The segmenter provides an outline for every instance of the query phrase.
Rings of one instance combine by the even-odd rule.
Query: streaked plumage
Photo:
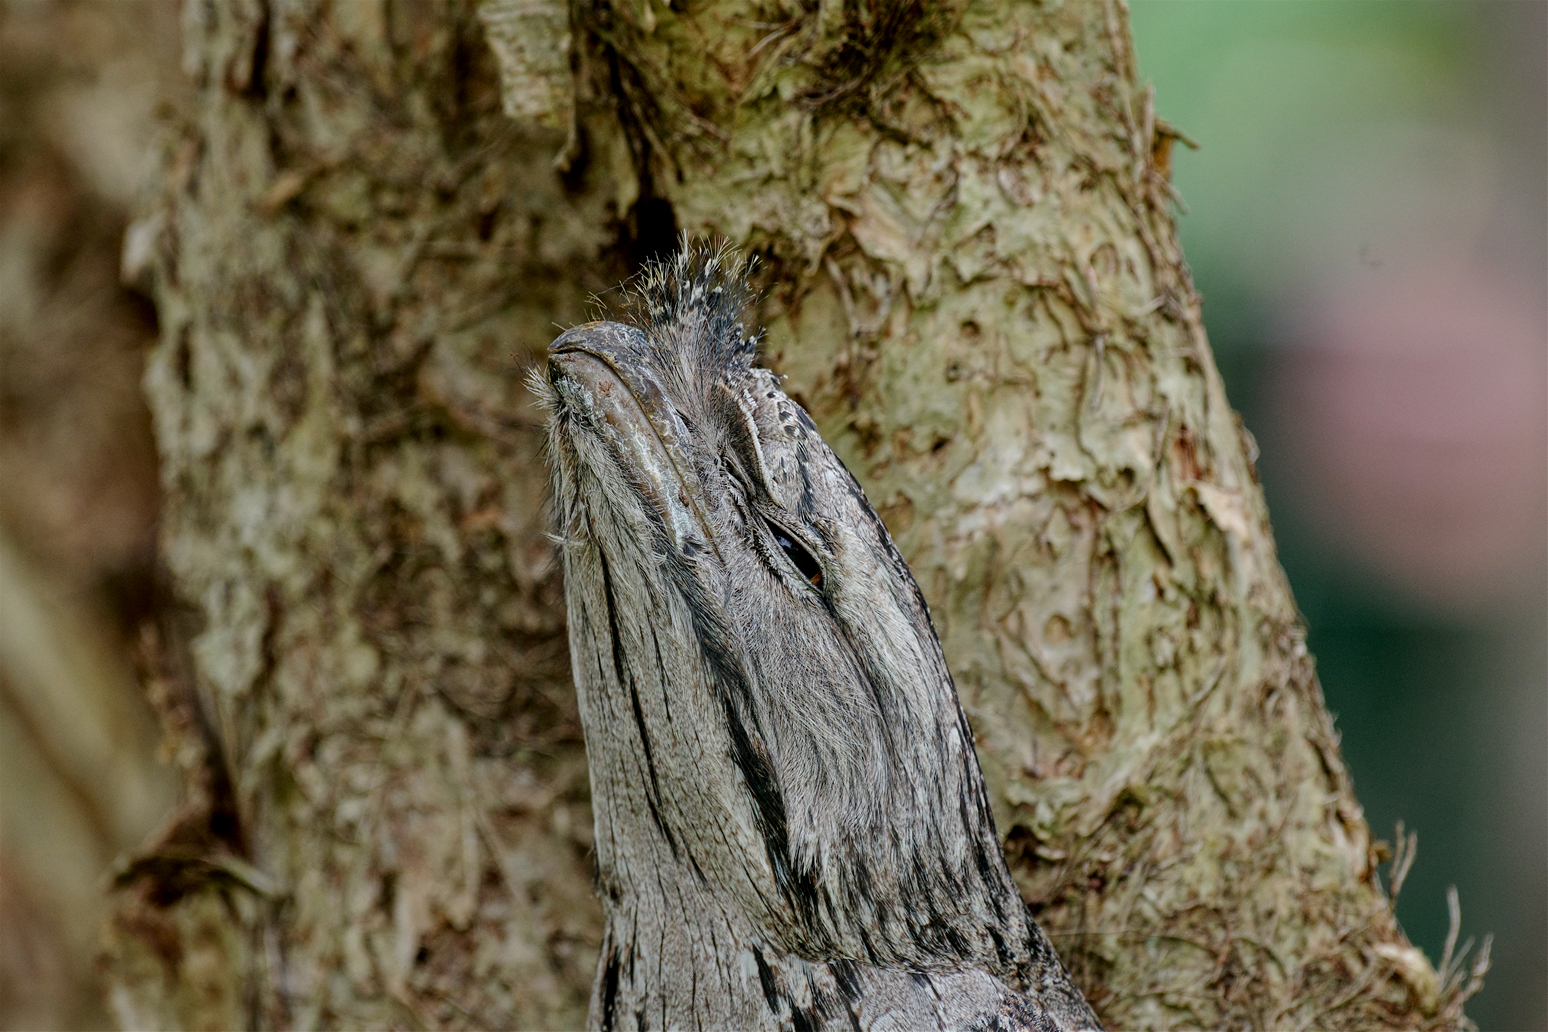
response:
[[[748,296],[743,271],[730,253],[689,249],[644,273],[632,300],[632,323],[589,323],[561,334],[533,385],[550,409],[550,459],[563,554],[572,658],[591,770],[599,883],[608,924],[590,1011],[592,1027],[1072,1029],[1096,1027],[1096,1020],[1025,909],[1003,860],[965,719],[918,587],[861,489],[772,373],[753,365],[757,341],[741,323]]]

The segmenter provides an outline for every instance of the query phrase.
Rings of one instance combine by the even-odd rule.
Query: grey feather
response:
[[[633,293],[630,323],[602,322],[575,327],[557,338],[532,386],[547,405],[555,507],[563,554],[571,652],[590,765],[599,884],[608,923],[590,1010],[592,1028],[686,1028],[1075,1030],[1099,1025],[1024,906],[1005,865],[966,722],[920,591],[860,487],[772,373],[753,364],[757,340],[742,324],[748,295],[744,270],[730,252],[687,248],[676,259],[650,267]]]

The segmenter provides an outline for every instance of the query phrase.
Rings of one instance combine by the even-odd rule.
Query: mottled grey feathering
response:
[[[608,922],[590,1011],[592,1028],[1082,1029],[1098,1024],[1021,901],[1003,860],[968,728],[920,593],[891,539],[850,474],[772,373],[752,365],[758,339],[742,323],[748,300],[745,272],[730,252],[687,248],[676,259],[650,267],[631,296],[630,325],[606,321],[576,327],[557,338],[533,386],[549,408],[554,494],[563,552],[572,659],[591,770],[599,883]]]

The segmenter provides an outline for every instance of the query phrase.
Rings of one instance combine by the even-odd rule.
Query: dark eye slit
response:
[[[788,533],[770,521],[764,520],[776,542],[802,574],[816,587],[821,587],[823,580],[822,569],[815,559]]]

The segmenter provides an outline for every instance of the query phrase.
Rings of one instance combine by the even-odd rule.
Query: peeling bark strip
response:
[[[572,662],[586,737],[609,948],[597,971],[590,1024],[611,1028],[621,1010],[664,1028],[992,1028],[1012,1032],[1094,1029],[1098,1023],[1022,902],[1004,863],[967,726],[918,587],[853,478],[769,372],[751,365],[755,341],[740,324],[747,297],[743,267],[731,253],[686,247],[674,260],[649,267],[633,300],[641,324],[590,323],[561,334],[532,385],[550,410],[549,453],[563,554]],[[621,947],[636,963],[622,978],[615,957]]]
[[[574,87],[570,64],[572,48],[569,26],[569,7],[565,0],[480,0],[477,14],[485,29],[490,47],[499,62],[503,112],[510,118],[569,132],[573,123],[575,111]]]
[[[560,110],[549,97],[573,93],[575,134],[504,117],[500,65],[475,4],[237,0],[183,6],[189,102],[168,135],[164,194],[135,243],[157,291],[162,336],[146,374],[164,476],[163,557],[186,615],[162,659],[167,710],[169,749],[186,771],[188,806],[126,874],[108,946],[113,1005],[125,1027],[579,1027],[604,940],[589,875],[592,821],[559,578],[546,532],[539,418],[511,365],[531,358],[680,227],[761,255],[769,284],[767,359],[877,505],[926,596],[967,714],[1013,875],[1070,972],[1109,1027],[1444,1027],[1458,1024],[1470,976],[1455,959],[1440,973],[1401,937],[1377,878],[1377,856],[1342,765],[1242,442],[1211,360],[1155,163],[1168,135],[1137,85],[1120,3],[913,3],[587,2],[533,20],[530,54],[559,54],[573,25],[571,81],[549,60],[529,110]],[[766,792],[747,830],[789,865],[768,905],[800,909],[812,873],[794,800]],[[778,782],[780,752],[729,679],[715,702],[743,721],[747,783]],[[841,965],[805,984],[764,954],[777,999],[850,1001],[861,975]],[[231,791],[213,799],[202,726],[218,739]],[[622,947],[602,953],[622,993],[640,963]],[[660,819],[682,849],[680,817],[657,796]],[[656,1020],[615,1006],[616,1027]],[[825,934],[822,898],[801,925]],[[643,718],[658,705],[635,671]]]

